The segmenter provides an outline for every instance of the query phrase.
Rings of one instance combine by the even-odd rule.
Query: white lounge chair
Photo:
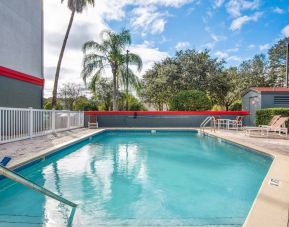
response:
[[[277,121],[270,126],[271,125],[261,125],[260,127],[250,128],[246,129],[246,134],[250,136],[252,131],[260,131],[261,135],[265,135],[266,132],[267,137],[269,136],[269,132],[275,132],[279,134],[279,136],[283,136],[284,133],[287,138],[288,132],[288,130],[285,125],[289,118],[289,117],[280,117]]]

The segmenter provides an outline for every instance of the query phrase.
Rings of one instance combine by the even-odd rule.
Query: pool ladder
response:
[[[42,187],[17,173],[1,165],[0,166],[0,174],[10,179],[27,187],[35,191],[39,192],[44,195],[54,199],[67,205],[71,206],[72,208],[76,208],[77,204],[74,203]]]
[[[204,133],[205,128],[206,124],[207,126],[210,122],[211,126],[211,130],[215,131],[216,126],[215,123],[215,117],[211,116],[209,117],[208,117],[201,123],[200,128],[200,132],[203,133]]]

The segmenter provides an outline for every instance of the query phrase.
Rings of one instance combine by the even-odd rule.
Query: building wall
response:
[[[198,115],[165,115],[167,114],[159,115],[139,115],[135,116],[130,114],[119,114],[115,115],[97,115],[97,121],[100,127],[108,128],[113,126],[113,128],[118,127],[122,128],[125,127],[138,127],[142,128],[147,127],[155,128],[160,127],[170,127],[174,128],[181,127],[200,127],[201,124],[209,115],[202,114]],[[85,115],[85,128],[88,124],[88,121],[95,122],[96,116],[92,115],[93,116]],[[224,115],[220,116],[221,118],[226,119],[235,119],[239,115],[233,114]]]
[[[0,107],[10,107],[25,108],[32,107],[38,109],[42,108],[42,86],[37,85],[13,79],[11,79],[7,77],[0,76]]]
[[[245,118],[244,122],[246,125],[253,126],[256,124],[255,117],[256,119],[256,110],[260,109],[261,107],[261,94],[257,92],[253,91],[248,91],[242,98],[242,110],[247,111],[251,114],[249,116]],[[255,104],[252,104],[253,99],[255,102]]]
[[[0,106],[11,107],[28,107],[41,108],[42,98],[42,93],[43,84],[33,83],[30,79],[26,80],[27,76],[38,79],[43,79],[43,21],[42,0],[1,0],[0,3]],[[16,77],[13,71],[19,72]],[[5,70],[7,69],[11,70],[11,73]]]
[[[262,93],[261,104],[262,108],[289,108],[289,101],[288,103],[278,104],[274,103],[274,97],[277,96],[289,97],[289,92],[279,92],[269,93],[265,92],[267,93]]]
[[[42,65],[43,58],[42,43],[43,37],[42,25],[43,21],[42,8],[42,0],[1,0],[0,3],[0,47],[0,65],[14,70],[41,78],[43,78],[43,63]]]

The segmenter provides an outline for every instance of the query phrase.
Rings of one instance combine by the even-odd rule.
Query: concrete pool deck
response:
[[[274,139],[249,137],[240,131],[234,131],[218,130],[214,132],[210,130],[205,130],[206,133],[256,150],[274,157],[273,162],[264,180],[247,218],[243,226],[255,227],[288,226],[289,193],[289,139],[278,138]],[[83,128],[34,138],[0,145],[0,157],[7,155],[12,156],[12,160],[7,167],[11,168],[16,168],[39,158],[43,158],[47,155],[62,149],[70,145],[104,130],[105,129],[92,129]],[[279,180],[279,186],[276,186],[269,184],[270,179],[274,179]],[[177,128],[180,130],[199,130],[195,128]],[[146,129],[144,128],[117,128],[120,129]],[[155,128],[158,129],[173,129],[171,128]]]
[[[9,156],[13,159],[9,162],[8,167],[13,169],[35,160],[39,159],[39,157],[44,157],[49,154],[61,149],[65,148],[73,143],[86,138],[99,132],[104,130],[102,129],[95,129],[79,128],[81,129],[76,129],[43,136],[36,137],[29,139],[8,143],[4,144],[0,144],[0,157]]]

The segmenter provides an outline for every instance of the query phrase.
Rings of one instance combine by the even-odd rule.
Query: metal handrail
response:
[[[0,166],[0,174],[1,174],[6,177],[27,187],[33,190],[45,195],[58,201],[68,205],[74,208],[78,205],[56,194],[33,182],[21,175],[1,165]]]
[[[213,121],[211,120],[215,120],[215,117],[211,116],[209,117],[208,117],[202,122],[200,126],[201,130],[201,132],[204,132],[205,126],[209,123]],[[215,130],[215,124],[214,122],[213,127],[210,128]]]

